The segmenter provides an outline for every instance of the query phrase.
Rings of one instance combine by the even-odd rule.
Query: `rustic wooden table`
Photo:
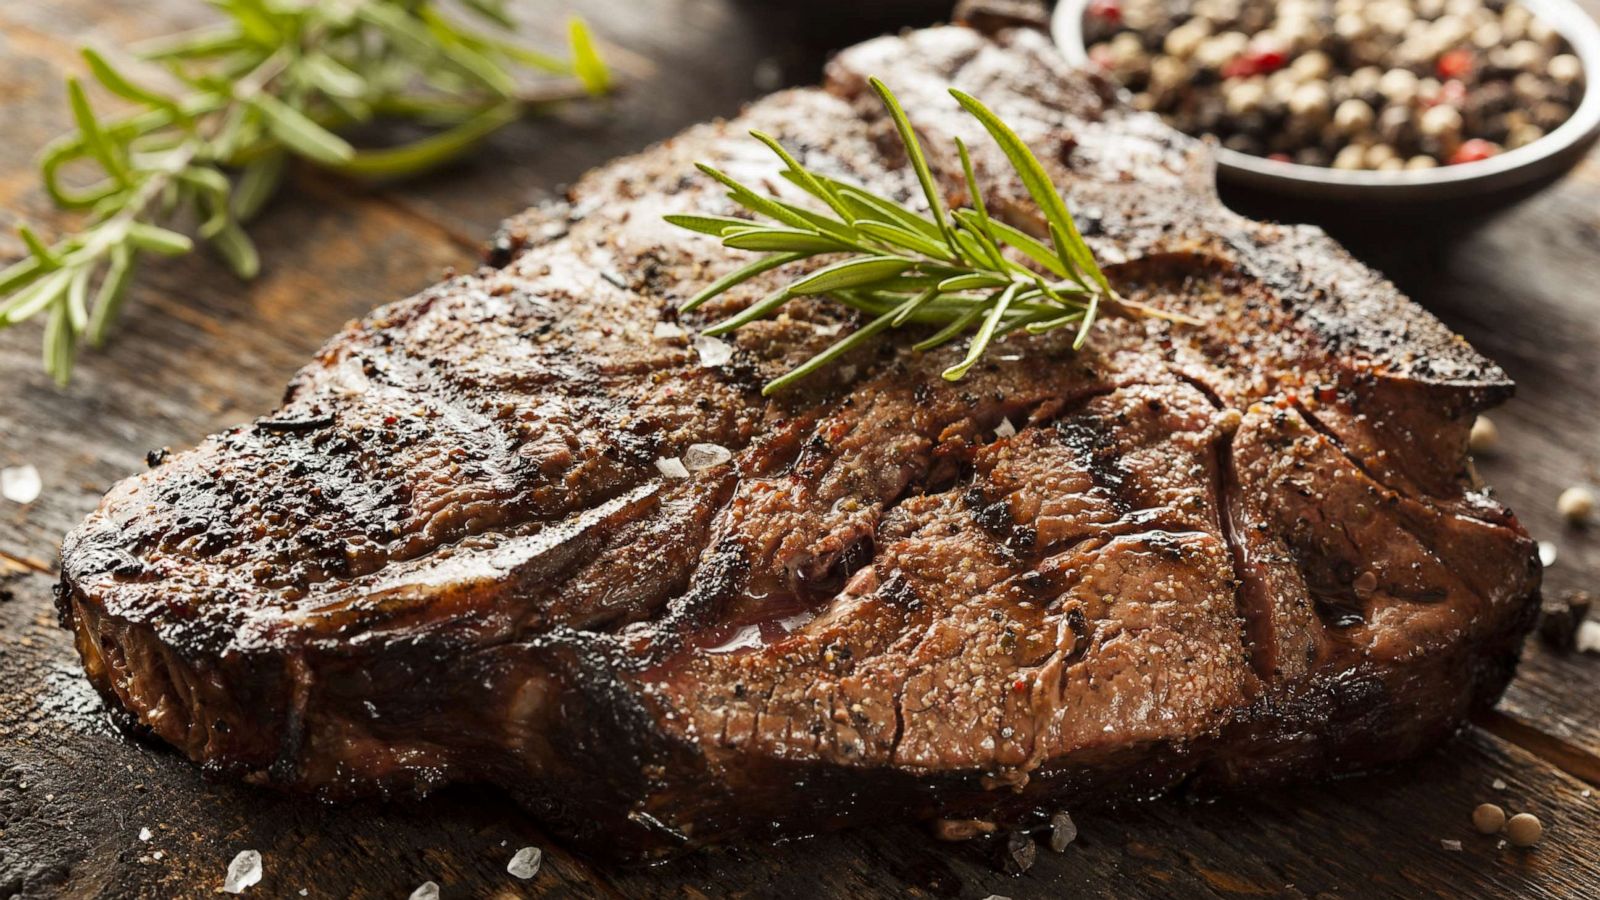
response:
[[[470,266],[498,220],[556,191],[587,167],[738,105],[779,81],[811,80],[828,39],[885,25],[832,11],[827,39],[804,16],[753,0],[571,0],[605,35],[656,63],[656,73],[606,110],[518,124],[470,163],[403,189],[367,189],[304,175],[258,226],[268,266],[258,282],[242,286],[204,254],[147,269],[124,327],[107,352],[86,356],[70,389],[59,390],[40,372],[35,328],[0,333],[0,467],[31,463],[43,473],[45,494],[28,507],[0,501],[0,896],[177,896],[213,894],[237,851],[255,847],[266,859],[258,896],[402,896],[431,879],[450,896],[1104,896],[1600,896],[1600,743],[1600,657],[1557,654],[1534,642],[1500,708],[1424,761],[1366,778],[1203,805],[1176,800],[1078,814],[1081,839],[1017,879],[996,871],[984,846],[936,844],[911,827],[847,833],[774,847],[714,851],[650,870],[602,869],[562,851],[502,797],[457,789],[423,802],[331,807],[208,781],[172,753],[130,742],[108,727],[51,607],[57,542],[114,480],[141,468],[148,448],[181,445],[272,407],[288,375],[348,318],[427,285],[449,267]],[[1556,187],[1462,236],[1362,229],[1358,251],[1506,368],[1520,384],[1519,396],[1495,416],[1504,442],[1479,468],[1535,534],[1558,547],[1546,592],[1600,588],[1600,533],[1562,527],[1553,507],[1562,487],[1600,476],[1600,153]],[[109,51],[206,17],[199,0],[61,0],[0,5],[0,226],[21,219],[63,225],[38,188],[31,154],[68,123],[61,75],[81,68],[74,46],[84,41]],[[1548,836],[1535,850],[1517,851],[1471,831],[1469,811],[1488,800],[1542,817]],[[530,883],[506,875],[510,854],[528,844],[545,847],[544,871]],[[555,4],[530,0],[528,21],[559,22]],[[0,236],[0,257],[16,257],[20,243]],[[910,18],[911,0],[887,12]]]

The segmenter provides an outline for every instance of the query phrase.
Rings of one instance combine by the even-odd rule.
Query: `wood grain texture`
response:
[[[713,115],[728,114],[767,86],[814,77],[825,47],[805,26],[820,10],[742,0],[529,0],[518,5],[553,45],[567,6],[584,11],[602,34],[653,61],[657,75],[632,87],[611,110],[519,123],[469,161],[413,186],[358,187],[304,176],[256,229],[269,266],[257,283],[241,285],[204,254],[150,267],[130,304],[136,313],[105,353],[86,356],[72,388],[58,392],[39,370],[36,329],[0,332],[0,371],[9,390],[0,410],[0,466],[32,462],[44,475],[46,494],[26,508],[0,501],[0,896],[200,897],[214,895],[235,852],[254,847],[266,857],[266,877],[253,896],[402,897],[426,879],[440,883],[446,896],[699,897],[808,897],[1585,896],[1600,886],[1600,812],[1588,785],[1560,770],[1600,773],[1599,705],[1600,657],[1557,654],[1535,644],[1501,708],[1510,742],[1475,727],[1438,754],[1396,771],[1329,785],[1201,805],[1180,799],[1076,814],[1083,836],[1061,856],[1042,849],[1034,869],[1017,879],[996,871],[988,844],[937,844],[910,826],[708,853],[654,869],[600,870],[552,845],[522,813],[489,792],[459,789],[426,800],[334,807],[212,782],[169,751],[130,741],[109,726],[49,605],[57,542],[113,481],[140,468],[148,448],[181,445],[273,406],[289,374],[347,319],[434,281],[445,266],[467,266],[498,220],[552,194],[586,168]],[[1600,279],[1600,155],[1555,188],[1465,234],[1430,242],[1415,232],[1352,231],[1357,250],[1505,367],[1521,383],[1518,398],[1494,416],[1504,441],[1478,468],[1538,536],[1559,546],[1547,590],[1600,589],[1600,534],[1563,527],[1554,511],[1555,496],[1569,483],[1600,480]],[[50,4],[0,4],[0,90],[8,133],[0,145],[0,227],[20,216],[57,225],[29,162],[36,147],[67,124],[60,75],[78,65],[72,46],[84,38],[111,49],[205,16],[196,0],[64,0]],[[1500,847],[1470,830],[1471,807],[1489,798],[1543,817],[1550,836],[1533,852]],[[521,883],[504,872],[512,852],[528,844],[546,850],[538,878]],[[883,21],[830,13],[829,24],[869,32]],[[926,10],[892,3],[886,12],[908,23]],[[2,237],[0,255],[14,255],[17,243]]]

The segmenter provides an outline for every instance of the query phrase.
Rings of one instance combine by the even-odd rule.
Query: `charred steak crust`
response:
[[[512,790],[561,832],[623,855],[655,855],[743,834],[816,830],[887,817],[1008,817],[1056,800],[1156,794],[1181,782],[1253,786],[1377,766],[1424,751],[1503,690],[1535,608],[1539,574],[1533,543],[1508,511],[1468,485],[1464,443],[1473,415],[1510,394],[1505,375],[1316,230],[1244,221],[1217,203],[1205,148],[1116,103],[1105,83],[1067,67],[1039,34],[945,27],[874,40],[839,55],[822,90],[789,91],[586,176],[563,207],[532,211],[507,225],[500,268],[454,279],[354,323],[294,378],[282,408],[119,484],[63,546],[62,610],[96,687],[135,721],[209,769],[333,797],[481,780]],[[706,368],[686,338],[657,333],[686,295],[741,261],[659,219],[723,203],[691,162],[706,159],[744,179],[782,185],[747,128],[779,135],[812,167],[917,201],[888,123],[863,86],[869,72],[891,84],[934,149],[967,139],[994,211],[1037,233],[1040,225],[996,150],[944,93],[952,83],[991,104],[1048,161],[1120,292],[1207,320],[1202,328],[1114,317],[1075,355],[1058,335],[1013,338],[958,384],[939,379],[955,348],[917,356],[902,342],[873,347],[772,402],[758,386],[832,341],[847,312],[810,300],[737,333],[734,360]],[[700,442],[725,446],[734,459],[674,481],[654,466]],[[769,290],[754,282],[683,323],[691,329]],[[931,159],[953,197],[962,189],[955,159]]]

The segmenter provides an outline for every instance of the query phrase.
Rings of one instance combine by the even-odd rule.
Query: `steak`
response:
[[[947,26],[874,40],[840,54],[821,89],[787,91],[585,176],[567,199],[508,222],[499,244],[502,266],[455,278],[350,325],[292,380],[282,408],[120,483],[63,545],[60,602],[91,681],[127,718],[211,771],[328,797],[423,792],[448,782],[486,782],[514,794],[558,833],[621,857],[653,857],[717,841],[822,830],[888,818],[1016,820],[1055,804],[1288,782],[1380,766],[1424,752],[1501,693],[1537,604],[1536,548],[1512,514],[1472,484],[1465,443],[1473,416],[1511,394],[1506,375],[1315,229],[1246,221],[1217,202],[1207,147],[1121,105],[1105,81],[1067,67],[1041,34]],[[788,190],[751,127],[779,136],[810,168],[918,203],[918,189],[866,77],[880,75],[902,99],[951,198],[963,191],[953,138],[968,142],[992,213],[1039,235],[1044,227],[1000,151],[945,93],[954,84],[991,105],[1046,162],[1120,294],[1204,323],[1111,315],[1076,353],[1069,334],[1011,335],[958,383],[939,377],[963,347],[916,353],[898,332],[768,400],[760,386],[835,341],[856,315],[825,299],[800,299],[716,345],[693,334],[775,287],[772,272],[677,320],[676,306],[747,258],[662,222],[662,214],[735,211],[692,163],[705,160],[747,182]]]

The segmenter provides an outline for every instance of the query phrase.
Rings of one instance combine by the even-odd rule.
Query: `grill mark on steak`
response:
[[[1214,445],[1217,473],[1214,489],[1221,513],[1221,533],[1233,564],[1235,602],[1241,622],[1246,657],[1257,678],[1263,682],[1272,680],[1277,670],[1277,660],[1270,634],[1271,600],[1263,595],[1264,586],[1254,574],[1254,569],[1243,546],[1238,538],[1235,507],[1238,492],[1237,477],[1233,467],[1232,432],[1217,435]]]
[[[508,225],[504,263],[379,310],[333,340],[297,378],[271,422],[334,418],[312,432],[236,429],[117,487],[63,548],[61,607],[95,685],[144,727],[211,769],[329,796],[426,790],[450,780],[500,784],[559,832],[612,855],[649,856],[726,839],[822,829],[891,816],[1007,819],[1037,806],[1158,792],[1175,784],[1256,785],[1383,764],[1424,749],[1503,687],[1538,589],[1533,546],[1511,515],[1460,480],[1465,422],[1510,389],[1500,373],[1314,230],[1248,223],[1216,205],[1204,148],[1108,101],[1103,82],[1068,70],[1042,36],[942,28],[882,39],[840,54],[823,91],[792,91],[585,177],[564,211],[535,211]],[[922,205],[865,74],[884,75],[927,140],[936,181],[952,197],[964,188],[951,138],[966,139],[997,215],[1038,234],[1040,221],[1001,153],[944,92],[952,82],[993,106],[1043,158],[1119,291],[1132,299],[1206,319],[1199,327],[1108,314],[1080,353],[1065,335],[1011,335],[958,385],[939,378],[961,348],[915,354],[898,332],[769,401],[755,387],[824,348],[859,317],[817,297],[734,332],[735,366],[704,369],[686,339],[652,336],[682,299],[744,261],[659,222],[661,213],[728,211],[694,160],[788,192],[750,126],[803,144],[805,164]],[[733,464],[667,481],[653,462],[701,441],[729,447]],[[778,284],[764,275],[684,318],[688,328],[737,311]],[[1361,621],[1331,628],[1332,600],[1359,590]],[[1017,433],[990,437],[1003,417]]]

